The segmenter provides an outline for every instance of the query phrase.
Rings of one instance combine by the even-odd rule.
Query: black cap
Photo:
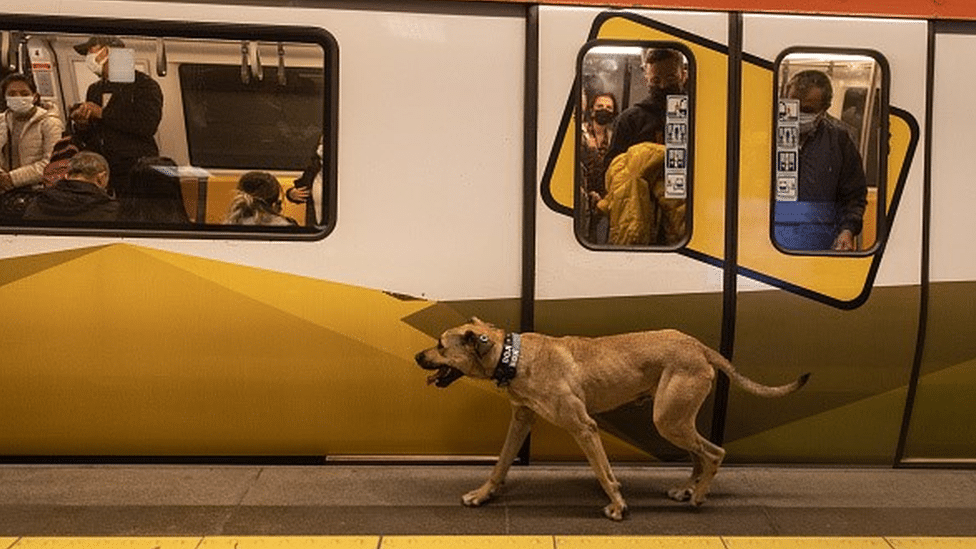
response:
[[[83,43],[78,44],[74,46],[75,51],[82,55],[87,55],[92,46],[125,47],[124,42],[119,38],[115,36],[105,35],[96,35],[91,37]]]

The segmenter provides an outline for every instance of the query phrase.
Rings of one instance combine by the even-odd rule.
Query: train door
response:
[[[680,328],[717,348],[721,340],[723,272],[721,266],[724,237],[728,22],[726,14],[658,11],[602,12],[592,8],[539,7],[539,144],[542,199],[537,208],[535,329],[552,334],[598,335],[668,327]],[[685,454],[657,437],[647,403],[636,403],[598,417],[609,453],[616,459],[683,459]],[[540,423],[533,432],[532,456],[543,459],[580,455],[572,440]],[[710,432],[711,409],[700,414],[702,432]]]
[[[917,338],[920,301],[922,165],[918,139],[925,112],[926,24],[920,21],[749,15],[742,16],[742,86],[738,215],[738,284],[734,360],[739,370],[765,382],[789,379],[801,371],[813,373],[810,384],[799,393],[778,401],[763,401],[732,389],[726,420],[725,439],[730,461],[888,463],[894,460]]]
[[[976,314],[976,256],[966,239],[976,228],[972,212],[976,194],[971,178],[974,168],[971,129],[976,123],[969,92],[976,84],[971,71],[961,70],[976,44],[976,28],[970,23],[935,24],[933,41],[934,59],[932,86],[931,201],[927,211],[929,256],[924,351],[921,355],[911,395],[910,421],[901,457],[904,464],[950,463],[957,464],[976,460],[976,432],[972,419],[975,412],[973,394],[976,383]]]

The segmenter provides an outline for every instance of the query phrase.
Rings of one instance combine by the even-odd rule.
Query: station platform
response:
[[[905,549],[976,548],[976,471],[878,468],[724,467],[716,478],[709,500],[699,509],[667,499],[665,491],[689,475],[689,467],[621,464],[614,467],[631,512],[625,521],[616,523],[601,516],[606,497],[586,464],[537,464],[513,467],[505,486],[491,503],[477,509],[460,505],[461,494],[480,485],[490,472],[490,465],[325,465],[320,466],[184,465],[0,465],[0,549],[114,548],[149,549],[367,548],[372,549],[427,548],[615,548],[810,549],[822,547]]]

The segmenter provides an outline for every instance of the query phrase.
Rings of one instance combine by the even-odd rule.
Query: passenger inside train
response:
[[[883,208],[878,149],[880,139],[881,67],[872,57],[824,53],[811,54],[791,53],[781,61],[779,74],[781,79],[777,115],[775,168],[776,184],[773,212],[773,241],[786,252],[855,252],[869,250],[874,246]]]
[[[244,174],[239,181],[236,193],[229,207],[225,222],[229,224],[242,225],[269,226],[286,226],[297,225],[296,221],[281,214],[282,206],[282,197],[281,186],[277,179],[268,172],[260,171],[252,171]]]
[[[0,119],[0,219],[15,219],[22,216],[38,185],[42,182],[45,167],[50,159],[53,149],[63,130],[63,123],[53,103],[42,100],[33,79],[18,73],[6,75],[0,83],[0,94],[4,99],[4,111]]]
[[[128,183],[117,192],[120,204],[119,220],[128,223],[157,224],[190,224],[190,219],[186,209],[176,162],[170,158],[146,156],[138,159],[130,172]]]

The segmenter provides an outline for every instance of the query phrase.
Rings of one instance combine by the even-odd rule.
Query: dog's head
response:
[[[440,337],[437,346],[419,352],[415,358],[420,367],[433,372],[427,379],[428,384],[434,384],[438,387],[444,388],[463,376],[481,379],[487,379],[492,376],[497,356],[492,351],[504,335],[503,331],[477,318],[472,318],[468,323],[445,331]]]

